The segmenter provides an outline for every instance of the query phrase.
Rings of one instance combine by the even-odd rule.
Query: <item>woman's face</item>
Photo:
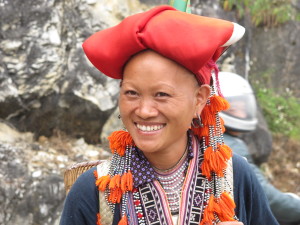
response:
[[[175,151],[185,148],[187,139],[186,133],[191,124],[192,118],[196,117],[196,112],[200,113],[205,104],[209,94],[209,87],[206,85],[199,86],[193,74],[174,62],[152,51],[145,51],[133,57],[127,64],[124,70],[124,74],[120,92],[119,102],[120,114],[123,122],[126,128],[131,135],[137,147],[143,151],[145,155],[155,153],[166,151]]]

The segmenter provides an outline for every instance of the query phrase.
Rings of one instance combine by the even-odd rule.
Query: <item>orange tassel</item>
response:
[[[216,122],[215,115],[216,112],[211,111],[211,109],[209,105],[206,105],[203,109],[201,113],[201,118],[203,125],[215,125]]]
[[[128,225],[128,220],[126,215],[125,214],[119,222],[118,225]]]
[[[109,185],[109,189],[113,189],[118,188],[121,186],[121,177],[118,173],[117,175],[113,176],[110,181]]]
[[[231,197],[227,192],[223,192],[221,195],[218,203],[221,210],[222,211],[218,212],[218,217],[219,217],[221,221],[232,221],[236,220],[234,218],[235,213],[234,210],[236,206],[234,201]]]
[[[104,176],[103,176],[97,179],[95,183],[98,188],[100,191],[104,191],[109,183],[110,183],[110,176],[108,175]]]
[[[221,116],[220,118],[220,124],[223,125],[225,124],[223,123],[225,123],[223,118]]]
[[[219,150],[225,159],[225,160],[229,160],[232,156],[232,151],[230,147],[224,144],[218,146]]]
[[[108,201],[112,203],[120,203],[122,196],[122,192],[121,188],[113,188],[115,189],[111,189],[110,192],[109,196],[108,197]]]
[[[210,147],[207,147],[204,153],[204,159],[201,166],[202,171],[203,175],[204,175],[208,178],[212,177],[211,176],[212,169],[210,165],[210,160],[211,156],[209,155],[213,154],[213,149],[210,145]]]
[[[203,217],[200,223],[200,225],[213,225],[213,222],[215,218],[214,217],[214,212],[215,204],[216,204],[214,200],[214,196],[212,195],[211,195],[209,200],[208,203],[207,207],[204,210]]]
[[[223,177],[224,176],[223,171],[227,166],[227,160],[231,157],[232,153],[230,148],[228,146],[224,145],[219,145],[217,150],[213,150],[211,146],[206,148],[205,152],[204,153],[204,160],[201,166],[202,172],[207,178],[210,178],[211,174],[211,172],[215,172],[219,177]]]
[[[225,110],[227,110],[229,108],[229,104],[227,100],[222,97],[217,95],[214,95],[210,97],[210,103],[211,103],[210,105],[213,111],[218,112]]]
[[[129,170],[128,172],[123,174],[121,178],[121,189],[123,192],[123,193],[127,191],[132,191],[133,187],[133,177],[131,171]]]
[[[128,145],[133,145],[133,140],[129,133],[125,131],[116,131],[112,133],[108,138],[110,142],[110,148],[113,154],[115,150],[120,156],[124,156],[127,144]]]
[[[103,225],[101,223],[101,218],[100,213],[97,213],[97,223],[95,224],[99,225]]]

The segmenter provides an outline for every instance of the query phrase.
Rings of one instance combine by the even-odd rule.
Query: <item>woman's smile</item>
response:
[[[163,124],[157,124],[149,125],[137,123],[135,123],[136,126],[140,131],[149,133],[153,133],[154,131],[158,131],[162,129],[167,125]]]

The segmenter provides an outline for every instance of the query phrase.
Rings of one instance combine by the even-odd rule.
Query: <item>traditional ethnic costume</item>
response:
[[[123,68],[132,56],[146,49],[150,49],[180,64],[193,73],[200,84],[211,84],[211,95],[201,114],[201,120],[195,120],[191,129],[187,132],[188,140],[186,151],[179,162],[169,171],[162,172],[152,167],[143,153],[134,143],[129,133],[125,131],[116,131],[109,137],[110,145],[113,155],[111,160],[103,162],[93,169],[83,174],[76,182],[68,195],[61,221],[61,225],[70,224],[94,224],[103,225],[114,224],[123,225],[127,224],[164,225],[179,224],[212,225],[222,221],[233,221],[238,220],[251,225],[267,224],[271,225],[277,224],[268,207],[264,194],[255,178],[248,168],[245,160],[238,157],[232,158],[231,149],[223,142],[223,123],[218,114],[219,111],[227,109],[228,104],[219,93],[216,61],[223,52],[232,44],[239,40],[244,35],[244,28],[232,22],[211,18],[198,16],[178,11],[169,6],[160,6],[148,11],[131,16],[123,20],[119,25],[96,33],[86,40],[83,45],[85,53],[94,66],[108,76],[117,79],[122,79]],[[96,178],[92,183],[91,172]],[[212,71],[216,72],[212,79]],[[95,213],[93,221],[91,213]],[[93,182],[96,186],[90,187]]]

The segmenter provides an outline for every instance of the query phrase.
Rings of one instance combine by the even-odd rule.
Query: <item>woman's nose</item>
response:
[[[146,119],[157,116],[158,115],[158,111],[156,107],[156,105],[154,101],[150,99],[141,99],[137,108],[135,112],[137,116],[138,116],[143,119]]]

